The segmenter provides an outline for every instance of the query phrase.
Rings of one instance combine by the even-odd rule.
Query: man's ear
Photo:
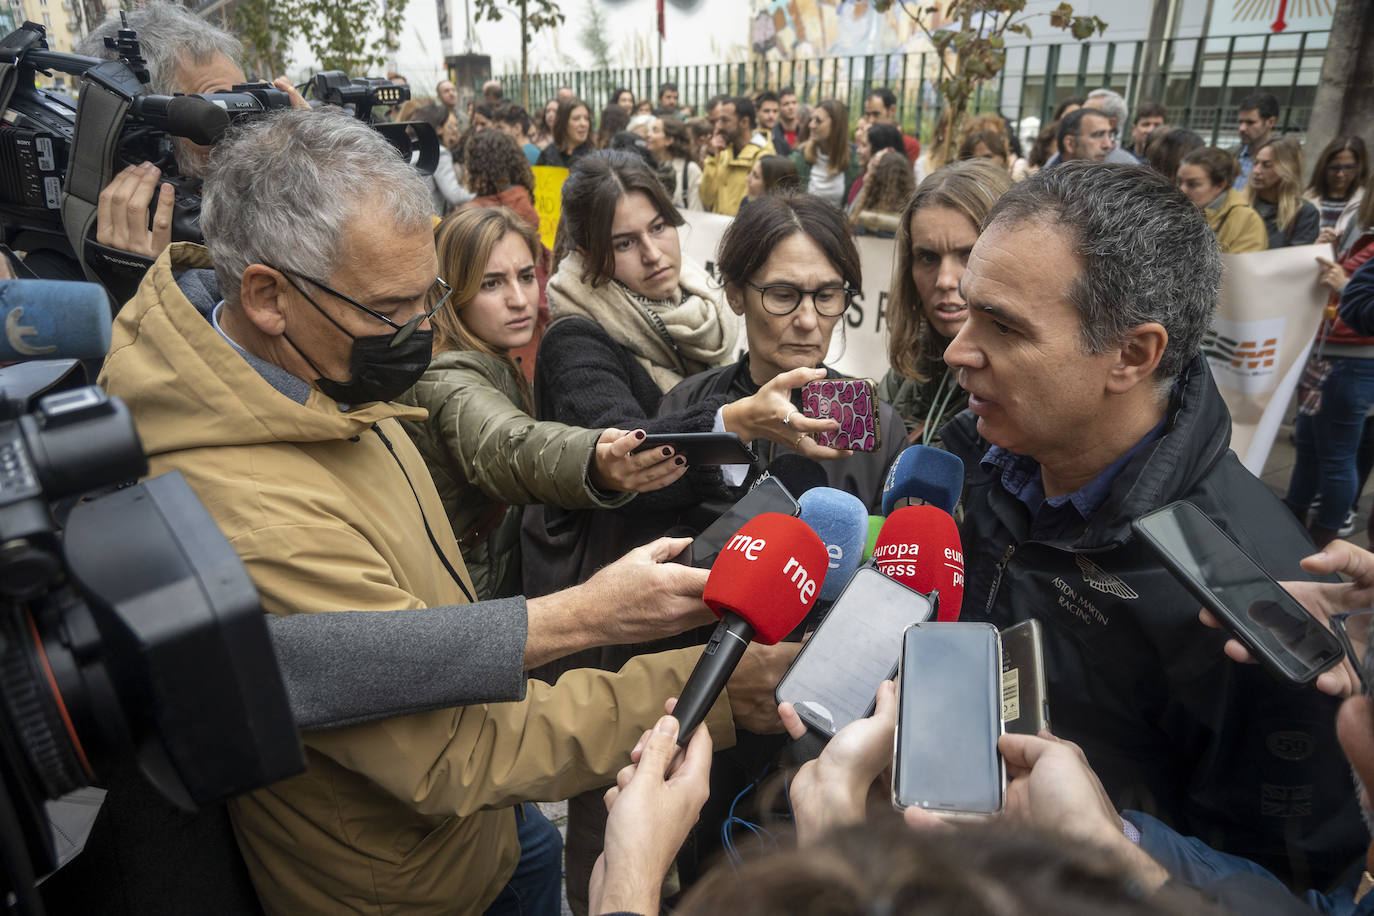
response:
[[[1143,382],[1149,383],[1152,378],[1167,347],[1168,341],[1168,332],[1160,323],[1150,322],[1131,329],[1121,343],[1117,351],[1118,358],[1110,370],[1107,383],[1108,390],[1117,393],[1124,393]]]
[[[728,304],[731,309],[736,315],[743,316],[745,311],[744,295],[742,287],[728,281],[724,286],[724,290]]]
[[[271,336],[279,336],[285,332],[284,299],[289,289],[288,282],[280,272],[261,264],[250,264],[243,272],[240,283],[239,304],[245,316],[261,333]]]

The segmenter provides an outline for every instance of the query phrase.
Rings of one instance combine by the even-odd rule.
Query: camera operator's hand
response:
[[[670,562],[692,542],[686,538],[662,538],[632,551],[599,571],[584,584],[527,602],[528,624],[525,665],[528,669],[584,648],[645,642],[677,634],[715,621],[714,616],[701,599],[709,571]]]
[[[668,714],[642,740],[634,763],[619,772],[616,785],[606,793],[605,800],[609,814],[606,825],[604,851],[594,866],[589,889],[589,907],[591,913],[630,912],[649,914],[658,912],[660,887],[668,868],[697,819],[708,796],[712,746],[708,728],[697,727],[682,755],[677,753],[678,721]]]
[[[727,683],[726,689],[735,726],[756,734],[772,734],[784,732],[784,725],[778,714],[778,707],[774,695],[777,684],[799,652],[802,644],[785,642],[770,646],[755,642],[748,646]]]
[[[272,81],[273,86],[287,94],[292,108],[309,110],[311,105],[304,99],[291,81],[286,76],[281,76]]]
[[[897,710],[896,686],[893,681],[883,681],[877,692],[875,710],[871,717],[858,720],[840,729],[828,743],[819,757],[804,764],[791,780],[789,792],[799,843],[809,843],[829,829],[864,822],[871,792],[882,790],[887,781],[880,779],[891,767]],[[806,734],[806,728],[790,702],[779,705],[779,714],[790,736],[798,740]]]
[[[96,241],[103,245],[155,260],[170,243],[174,195],[172,185],[164,183],[159,186],[160,170],[150,162],[124,168],[101,192],[98,197]],[[152,229],[149,229],[149,209],[155,194],[157,198],[152,220]]]

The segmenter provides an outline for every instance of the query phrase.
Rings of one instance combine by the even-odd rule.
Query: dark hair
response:
[[[756,95],[754,101],[755,107],[760,106],[765,102],[769,101],[777,103],[781,103],[779,94],[770,90],[764,90]]]
[[[1278,100],[1274,94],[1263,92],[1255,92],[1243,97],[1238,104],[1237,111],[1242,112],[1248,110],[1253,110],[1257,111],[1261,119],[1278,118],[1280,109]]]
[[[824,144],[824,149],[816,149],[821,145],[808,136],[804,142],[799,133],[798,142],[803,144],[803,156],[808,163],[814,166],[818,160],[817,152],[824,152],[832,174],[844,174],[848,168],[850,159],[850,132],[847,106],[841,101],[834,99],[827,99],[819,103],[817,107],[825,111],[831,122],[830,134]]]
[[[1086,101],[1085,97],[1071,96],[1062,100],[1056,105],[1051,121],[1053,123],[1057,123],[1063,118],[1065,110],[1070,106],[1075,105],[1080,107],[1084,106]]]
[[[479,197],[496,195],[512,186],[518,185],[526,188],[533,195],[534,179],[528,159],[516,141],[501,131],[489,130],[477,133],[466,144],[463,157],[467,189]]]
[[[627,130],[618,132],[611,136],[605,148],[630,153],[638,156],[651,168],[657,168],[657,163],[647,148],[647,144],[644,138],[633,132]]]
[[[782,97],[789,95],[796,97],[797,93],[793,85],[789,84],[779,89],[777,94],[780,102]]]
[[[668,154],[669,158],[693,159],[694,153],[691,137],[686,123],[681,118],[670,115],[662,115],[660,118],[665,136]]]
[[[520,127],[523,132],[530,130],[531,122],[530,116],[522,106],[514,103],[505,103],[496,107],[493,113],[494,120],[498,123],[510,124]]]
[[[1105,163],[1069,162],[1026,178],[1001,197],[987,218],[984,233],[996,226],[1036,222],[1065,232],[1082,268],[1069,287],[1068,297],[1078,310],[1080,339],[1088,353],[1099,353],[1124,339],[1131,328],[1157,321],[1168,332],[1168,342],[1155,373],[1157,388],[1165,393],[1197,354],[1203,335],[1209,327],[1220,286],[1221,264],[1215,238],[1200,210],[1169,181],[1146,168]]]
[[[558,102],[558,109],[553,128],[553,141],[555,148],[566,153],[565,145],[568,141],[568,127],[571,116],[579,107],[587,111],[590,125],[590,109],[586,102],[576,97]],[[591,140],[590,130],[588,139]]]
[[[1327,166],[1334,157],[1342,152],[1351,152],[1356,160],[1356,175],[1346,193],[1352,194],[1364,185],[1369,175],[1369,166],[1367,148],[1364,141],[1361,137],[1353,135],[1332,140],[1323,150],[1316,160],[1308,190],[1319,199],[1329,197],[1329,184],[1327,178]]]
[[[604,109],[601,115],[597,138],[597,146],[604,149],[608,147],[612,136],[628,128],[630,116],[624,109],[617,105],[611,104]]]
[[[437,131],[441,131],[451,114],[450,109],[441,104],[429,104],[418,108],[414,113],[414,117],[431,125]]]
[[[737,119],[749,118],[751,129],[756,128],[758,124],[756,110],[753,102],[746,96],[736,96],[738,97],[728,98],[722,101],[733,105]]]
[[[581,281],[596,287],[614,277],[614,251],[610,241],[617,203],[630,193],[644,193],[664,220],[675,227],[685,222],[652,169],[637,155],[616,150],[600,150],[585,156],[576,163],[562,187],[562,211],[555,244],[556,265],[571,251],[580,250],[583,255],[584,269]]]
[[[1089,115],[1094,115],[1107,119],[1107,115],[1099,109],[1084,107],[1076,110],[1063,117],[1059,122],[1056,134],[1056,145],[1062,161],[1066,155],[1065,140],[1071,136],[1076,138],[1080,137],[1083,119]]]
[[[1159,175],[1172,183],[1176,180],[1178,166],[1185,155],[1194,150],[1204,146],[1205,142],[1199,134],[1185,128],[1170,128],[1156,138],[1153,131],[1146,145],[1146,158],[1148,163]]]
[[[776,190],[799,190],[799,174],[795,165],[789,157],[771,154],[759,157],[757,161],[764,184],[765,194]]]
[[[1238,169],[1237,163],[1230,153],[1217,147],[1201,147],[1187,153],[1179,162],[1180,169],[1185,164],[1198,166],[1207,174],[1209,182],[1214,186],[1220,185],[1228,187],[1234,182]]]
[[[658,91],[658,98],[661,100],[665,92],[670,91],[678,91],[678,85],[674,82],[668,81],[660,84]]]
[[[871,155],[885,149],[898,152],[903,160],[907,160],[905,145],[901,132],[895,125],[885,123],[871,126],[867,130],[866,134],[870,145]]]
[[[777,245],[798,232],[803,233],[814,241],[852,289],[862,289],[862,275],[859,257],[849,226],[841,210],[827,201],[801,192],[780,192],[768,194],[744,207],[727,227],[718,248],[716,263],[722,281],[739,287],[749,281],[764,265]]]
[[[966,137],[960,147],[957,158],[963,160],[975,158],[974,151],[980,142],[993,154],[1002,158],[1005,162],[1010,163],[1005,133],[992,130],[979,130],[971,133]]]
[[[616,87],[610,94],[608,105],[618,105],[619,97],[623,94],[627,93],[631,94],[633,102],[634,95],[632,91],[623,87]]]
[[[731,101],[731,97],[726,94],[718,94],[711,97],[708,101],[705,110],[709,114],[710,110],[721,103]]]
[[[1157,117],[1163,119],[1167,119],[1167,109],[1162,103],[1155,101],[1143,101],[1138,103],[1137,108],[1134,115],[1133,124],[1138,124],[1143,118],[1152,117]]]
[[[867,916],[873,914],[940,916],[1001,916],[1008,913],[1044,916],[1221,916],[1220,907],[1171,884],[1147,896],[1113,857],[1092,846],[1001,822],[963,825],[946,830],[913,830],[888,811],[860,825],[835,828],[810,844],[753,859],[738,867],[720,863],[688,891],[675,911],[682,916],[727,913],[755,916]]]
[[[892,90],[886,87],[878,87],[869,91],[865,97],[865,100],[869,98],[878,98],[883,105],[885,109],[891,109],[895,107],[897,103],[896,97]]]
[[[473,112],[474,116],[480,115],[490,121],[494,120],[494,109],[492,105],[484,103],[478,103],[474,105]]]
[[[902,158],[887,154],[878,162],[860,190],[863,205],[854,207],[856,213],[861,210],[897,214],[902,211],[915,190],[914,174],[909,162]]]

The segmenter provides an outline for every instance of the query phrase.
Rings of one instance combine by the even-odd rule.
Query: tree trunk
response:
[[[528,45],[527,8],[528,0],[520,0],[521,55],[521,82],[520,91],[521,105],[526,111],[530,111],[528,84],[528,72],[527,53]]]
[[[1374,146],[1374,114],[1369,103],[1369,87],[1374,84],[1374,5],[1364,0],[1336,0],[1328,42],[1304,145],[1309,178],[1321,150],[1332,140],[1342,136],[1357,135],[1363,137],[1367,145]]]

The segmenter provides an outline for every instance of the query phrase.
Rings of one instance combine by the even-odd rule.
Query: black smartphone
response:
[[[828,737],[849,723],[872,714],[879,684],[895,675],[900,657],[902,633],[909,625],[933,618],[936,606],[930,598],[890,578],[869,565],[858,569],[794,660],[775,689],[776,702],[791,702],[806,725]]]
[[[643,442],[631,452],[637,453],[650,449],[669,446],[685,458],[689,466],[748,465],[755,461],[755,453],[734,433],[720,432],[698,433],[648,434]]]
[[[899,706],[892,779],[892,803],[900,810],[914,805],[947,817],[987,817],[1002,810],[1005,791],[1005,768],[996,744],[1003,730],[1001,710],[1001,655],[999,633],[991,624],[968,622],[930,622],[917,624],[904,631],[899,680]]]
[[[1043,653],[1042,625],[1039,620],[1029,619],[1006,629],[1000,633],[1002,652],[1002,714],[1005,731],[1010,733],[1036,735],[1042,730],[1050,728],[1050,723]]]
[[[1253,656],[1274,674],[1296,684],[1305,684],[1343,659],[1343,648],[1335,635],[1307,611],[1228,536],[1221,528],[1189,501],[1178,501],[1134,520],[1131,527],[1171,573],[1246,646]]]
[[[775,477],[762,477],[751,490],[697,535],[685,553],[673,560],[701,568],[710,568],[725,545],[752,518],[768,512],[797,516],[800,511],[799,503]]]

